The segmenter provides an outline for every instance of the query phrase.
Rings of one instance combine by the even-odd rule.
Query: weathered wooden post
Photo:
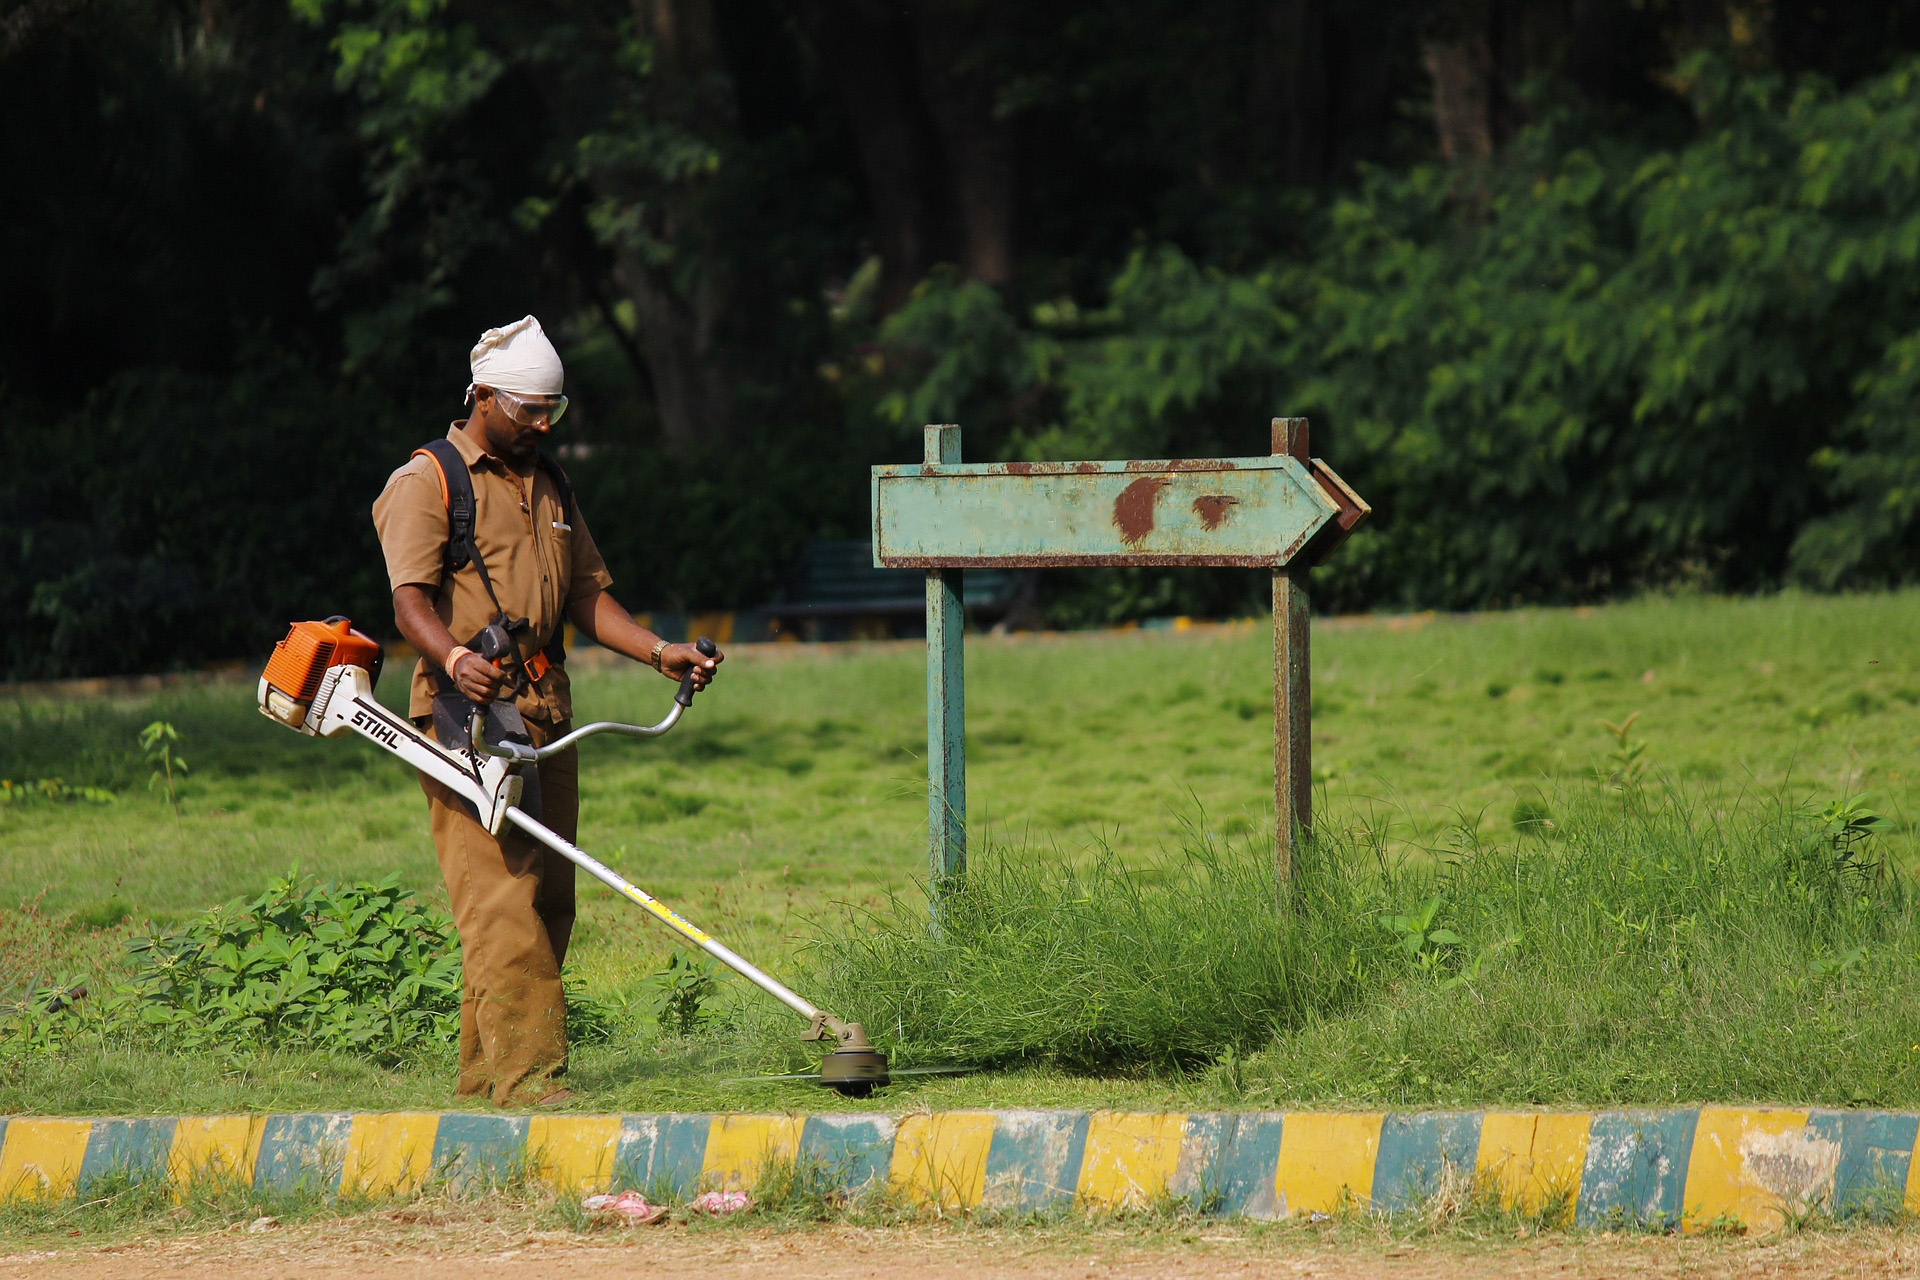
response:
[[[963,644],[965,624],[961,569],[929,567],[926,574],[927,709],[930,849],[929,880],[937,904],[941,887],[965,869],[964,659]],[[925,428],[924,463],[930,466],[960,462],[960,426],[931,424]]]
[[[927,570],[929,846],[937,925],[940,889],[963,872],[965,861],[963,618],[959,574],[966,568],[1204,565],[1269,569],[1273,573],[1276,850],[1282,882],[1289,878],[1295,834],[1310,828],[1309,627],[1306,575],[1370,510],[1324,462],[1310,457],[1306,419],[1274,419],[1270,456],[1234,459],[962,464],[959,426],[928,425],[921,465],[874,466],[871,473],[874,565]]]
[[[1308,563],[1274,568],[1272,575],[1272,595],[1276,849],[1280,884],[1284,887],[1291,882],[1293,845],[1297,834],[1311,829],[1310,640],[1310,604],[1307,588]],[[1311,466],[1306,418],[1276,418],[1272,425],[1272,453]]]

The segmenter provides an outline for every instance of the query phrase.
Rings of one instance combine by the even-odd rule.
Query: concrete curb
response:
[[[945,1209],[1118,1208],[1183,1195],[1223,1213],[1272,1218],[1364,1208],[1394,1212],[1473,1187],[1521,1207],[1570,1206],[1575,1225],[1701,1226],[1734,1221],[1766,1231],[1805,1211],[1920,1210],[1920,1179],[1909,1179],[1920,1114],[1705,1107],[1592,1112],[1244,1113],[1146,1113],[1014,1110],[886,1115],[506,1115],[463,1113],[351,1113],[122,1119],[0,1118],[0,1198],[71,1198],[106,1177],[245,1180],[253,1186],[379,1196],[404,1195],[437,1178],[460,1180],[529,1174],[569,1192],[668,1187],[683,1196],[705,1187],[751,1188],[769,1164],[816,1163],[852,1193],[881,1184],[910,1200]]]

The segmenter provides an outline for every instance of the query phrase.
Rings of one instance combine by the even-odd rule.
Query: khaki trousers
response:
[[[575,917],[575,865],[509,825],[498,839],[488,833],[447,787],[421,774],[429,807],[432,835],[460,939],[463,973],[457,1096],[486,1095],[499,1107],[528,1105],[554,1090],[566,1067],[567,1042],[561,972]],[[543,822],[570,842],[577,835],[578,751],[570,750],[538,764]],[[536,747],[568,732],[569,724],[546,725],[527,721]]]

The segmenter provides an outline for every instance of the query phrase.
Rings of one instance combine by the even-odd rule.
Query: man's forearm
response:
[[[569,608],[569,617],[579,632],[595,643],[636,661],[647,662],[661,637],[641,625],[605,590],[575,602]]]
[[[444,670],[449,653],[456,647],[457,641],[433,609],[431,597],[421,587],[409,584],[395,589],[393,596],[395,622],[405,639],[421,654]]]
[[[429,661],[440,667],[452,680],[457,690],[472,702],[483,703],[500,696],[506,687],[505,672],[481,655],[467,649],[453,662],[448,661],[461,646],[434,611],[431,597],[424,588],[409,584],[394,591],[395,620],[403,636]]]

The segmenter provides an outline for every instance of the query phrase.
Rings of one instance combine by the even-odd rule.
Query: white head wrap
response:
[[[529,316],[506,326],[487,330],[471,351],[470,364],[472,380],[467,390],[470,397],[475,385],[483,385],[523,396],[553,396],[563,392],[564,369],[561,360],[536,318]]]

